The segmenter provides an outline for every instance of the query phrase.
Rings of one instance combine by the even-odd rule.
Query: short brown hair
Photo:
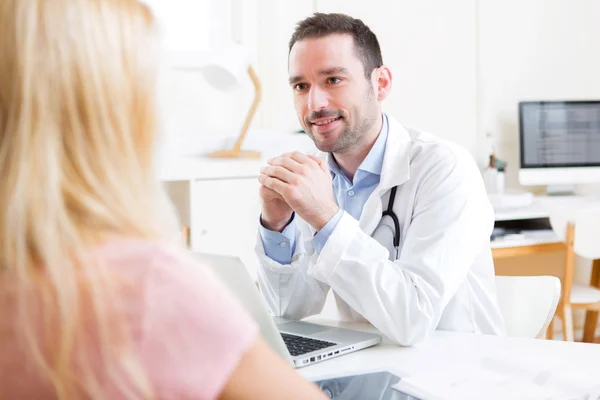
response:
[[[289,43],[289,52],[297,41],[309,38],[319,38],[334,34],[348,34],[352,36],[357,51],[357,55],[362,61],[364,68],[365,78],[370,79],[373,70],[383,65],[382,55],[377,37],[363,21],[340,13],[316,13],[311,16],[303,20],[298,23]]]

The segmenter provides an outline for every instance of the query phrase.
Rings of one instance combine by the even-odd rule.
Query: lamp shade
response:
[[[212,86],[221,91],[232,91],[238,87],[245,78],[247,78],[249,63],[249,56],[247,52],[243,47],[236,45],[231,46],[219,52],[212,57],[200,68],[206,79]]]

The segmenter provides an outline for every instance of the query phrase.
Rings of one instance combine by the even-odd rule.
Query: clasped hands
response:
[[[261,220],[264,227],[270,230],[281,232],[289,222],[293,212],[297,213],[300,217],[312,226],[315,230],[320,231],[339,210],[334,198],[331,175],[326,162],[316,157],[297,152],[283,154],[268,161],[268,165],[260,170],[259,182],[261,183],[260,194],[263,203]]]

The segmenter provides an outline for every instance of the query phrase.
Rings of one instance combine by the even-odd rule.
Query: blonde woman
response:
[[[148,8],[134,0],[0,0],[0,399],[322,399],[319,390],[303,380],[262,342],[256,325],[201,266],[196,264],[172,238],[177,236],[175,218],[152,172],[156,124],[155,92],[157,47],[152,16]]]

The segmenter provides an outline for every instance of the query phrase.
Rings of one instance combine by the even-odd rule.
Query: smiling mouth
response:
[[[337,118],[333,118],[325,120],[315,122],[311,122],[311,124],[318,126],[323,126],[329,124],[338,120],[342,118],[343,117],[335,117]]]

